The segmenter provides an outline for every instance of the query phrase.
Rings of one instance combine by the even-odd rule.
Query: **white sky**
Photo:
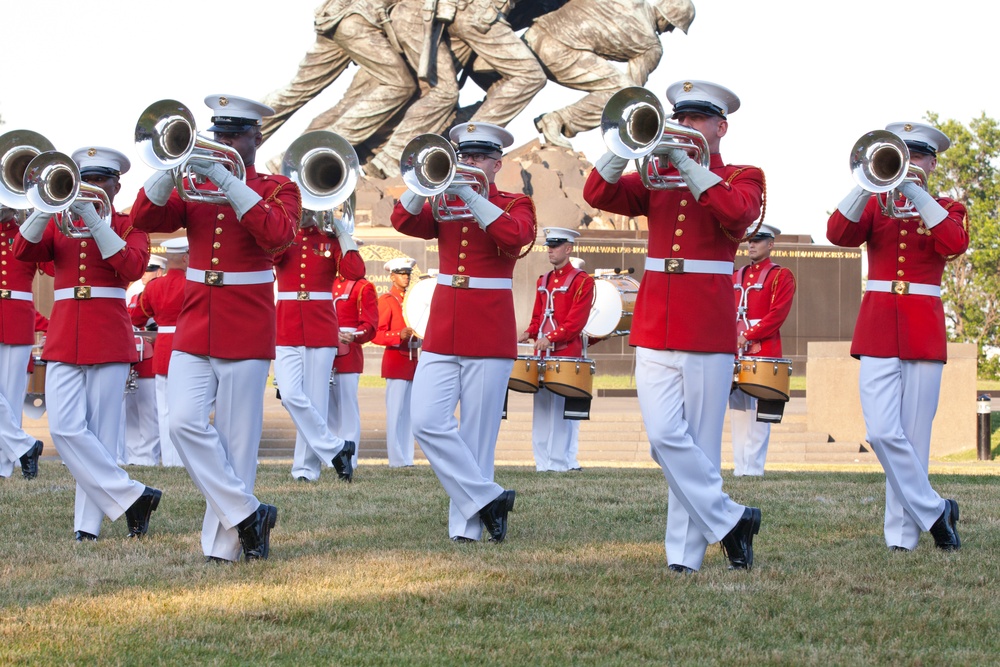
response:
[[[647,86],[662,98],[667,84],[682,78],[709,79],[730,87],[742,98],[742,108],[730,117],[730,132],[721,145],[725,161],[763,167],[768,183],[767,221],[787,233],[807,234],[825,244],[825,218],[853,185],[847,164],[850,148],[859,135],[893,121],[922,120],[928,111],[966,123],[981,114],[1000,118],[1000,90],[994,70],[998,6],[979,0],[845,0],[827,4],[798,0],[694,0],[697,14],[688,36],[678,32],[663,36],[665,55]],[[149,103],[170,96],[191,107],[201,128],[207,127],[210,113],[201,101],[209,93],[226,93],[258,98],[288,82],[313,38],[312,15],[320,0],[237,0],[184,3],[173,0],[34,0],[27,2],[4,1],[0,7],[5,64],[0,71],[0,132],[23,128],[41,132],[66,154],[86,144],[112,146],[134,160],[116,203],[125,208],[151,172],[136,156],[132,138],[136,118]],[[350,70],[333,86],[302,109],[261,148],[261,163],[301,133],[312,118],[336,103],[354,71]],[[581,94],[550,83],[509,127],[520,145],[534,137],[533,117],[578,98]],[[592,162],[605,151],[601,138],[593,130],[572,141]],[[475,98],[480,92],[471,85],[466,97]]]

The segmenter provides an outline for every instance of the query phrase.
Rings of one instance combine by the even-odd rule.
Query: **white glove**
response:
[[[69,210],[83,220],[88,229],[93,230],[104,222],[97,212],[96,208],[92,203],[76,200],[70,205]]]
[[[629,161],[625,158],[620,157],[609,151],[600,157],[595,164],[595,168],[603,179],[610,184],[616,184],[621,177]]]
[[[870,198],[872,193],[864,189],[860,186],[856,186],[842,201],[838,206],[838,209],[844,217],[853,222],[858,222]]]
[[[206,177],[216,185],[225,195],[236,214],[238,219],[242,219],[246,213],[262,200],[262,197],[233,175],[219,163],[215,162],[211,163],[192,161],[189,168],[192,172]]]
[[[110,224],[99,216],[92,203],[76,201],[70,206],[70,210],[80,216],[84,221],[100,251],[103,259],[109,258],[122,250],[126,245],[125,241],[111,228]]]
[[[358,247],[348,230],[346,224],[339,218],[333,218],[333,224],[336,231],[336,236],[343,255],[352,250],[358,250]]]
[[[488,226],[503,214],[503,210],[481,195],[477,194],[469,184],[450,186],[445,193],[457,195],[463,200],[480,227],[485,231]]]
[[[676,168],[694,196],[696,201],[709,188],[721,182],[722,178],[694,161],[683,149],[675,148],[668,151],[669,160]]]
[[[931,195],[913,182],[906,181],[897,189],[911,201],[918,212],[925,225],[928,229],[933,228],[947,217],[948,213]]]
[[[407,189],[400,197],[399,202],[403,205],[404,209],[412,215],[417,215],[420,213],[427,198],[421,195],[419,195]]]
[[[174,188],[174,178],[172,170],[156,171],[145,183],[143,187],[146,195],[150,202],[157,206],[164,206],[167,202]]]
[[[26,241],[33,243],[38,243],[42,238],[46,225],[53,215],[35,209],[31,214],[19,228],[19,232]]]

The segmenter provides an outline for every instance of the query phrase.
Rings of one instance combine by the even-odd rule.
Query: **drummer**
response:
[[[538,278],[532,317],[528,327],[518,338],[519,344],[533,340],[535,355],[579,358],[584,355],[583,330],[589,318],[594,298],[595,286],[594,279],[570,261],[579,232],[569,229],[551,227],[543,229],[548,258],[554,269]],[[537,471],[562,472],[581,469],[577,458],[579,423],[577,419],[566,419],[566,398],[543,387],[534,394],[532,437],[533,450]]]
[[[734,272],[733,280],[737,311],[737,340],[739,356],[778,358],[782,355],[780,328],[790,312],[796,286],[794,277],[791,271],[772,262],[770,258],[776,236],[781,232],[777,228],[762,224],[756,234],[748,240],[750,263]],[[737,388],[731,392],[729,401],[735,476],[763,476],[770,431],[770,421],[758,421],[758,399]]]

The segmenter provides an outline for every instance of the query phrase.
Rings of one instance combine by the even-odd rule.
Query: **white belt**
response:
[[[297,292],[279,292],[276,298],[280,301],[284,300],[289,301],[332,301],[333,297],[332,292],[320,292],[301,291]]]
[[[273,270],[267,270],[243,272],[207,270],[209,271],[188,268],[186,272],[186,280],[213,286],[250,285],[272,283],[274,279]]]
[[[124,300],[126,297],[126,290],[121,288],[101,287],[83,285],[78,287],[68,288],[63,288],[54,290],[54,300],[57,301],[74,299],[83,300],[94,298],[107,298],[120,299]]]
[[[655,258],[647,257],[645,261],[645,270],[673,274],[718,274],[731,276],[734,270],[734,262],[728,261],[702,260],[675,258]]]
[[[877,280],[868,280],[866,284],[866,291],[871,292],[878,292],[891,293],[899,295],[905,295],[910,294],[928,296],[940,298],[941,294],[941,288],[937,285],[914,283],[897,280],[893,281]]]
[[[27,301],[33,301],[33,296],[31,292],[2,289],[0,292],[0,299],[5,299]]]
[[[462,289],[483,289],[508,290],[512,289],[512,279],[506,278],[485,278],[460,275],[438,274],[437,279],[437,284]]]
[[[157,333],[175,333],[176,329],[176,326],[158,326]]]

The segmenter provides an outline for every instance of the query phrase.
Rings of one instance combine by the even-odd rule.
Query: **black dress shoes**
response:
[[[125,512],[130,537],[141,537],[147,533],[151,513],[156,510],[162,495],[161,491],[147,486],[140,497]]]
[[[504,541],[508,526],[508,513],[513,509],[515,498],[515,490],[505,490],[495,499],[479,511],[479,515],[491,537],[489,541],[499,543]]]
[[[352,441],[345,441],[344,448],[334,458],[332,463],[340,479],[345,480],[349,483],[352,482],[354,471],[352,458],[356,452],[356,444]]]
[[[946,506],[942,514],[935,523],[931,526],[930,531],[935,541],[936,546],[940,549],[948,551],[954,551],[959,550],[961,545],[959,537],[956,530],[956,525],[959,520],[959,507],[957,501],[950,499],[946,499]]]
[[[95,535],[82,531],[76,531],[74,535],[74,539],[78,542],[93,541],[97,541],[98,537]]]
[[[277,507],[261,503],[255,512],[245,519],[237,526],[239,539],[243,549],[244,559],[248,561],[260,559],[267,559],[269,555],[269,543],[270,533],[276,523],[277,513]]]
[[[907,553],[911,551],[912,550],[905,547],[894,545],[889,547],[890,551],[893,552],[907,552]]]
[[[752,546],[753,536],[758,533],[761,521],[761,512],[759,508],[746,507],[741,518],[733,528],[721,541],[723,547],[730,562],[729,569],[751,569],[753,564],[753,555]]]
[[[473,543],[478,541],[464,536],[454,536],[450,538],[453,542],[460,543]]]
[[[206,564],[230,564],[233,562],[226,559],[220,557],[210,556],[206,556]]]
[[[694,569],[678,564],[670,564],[667,569],[672,572],[685,575],[688,574],[692,574],[696,571]]]
[[[21,466],[22,474],[25,479],[36,479],[38,472],[38,462],[43,450],[43,442],[37,439],[34,444],[25,454],[20,457],[19,461]]]

